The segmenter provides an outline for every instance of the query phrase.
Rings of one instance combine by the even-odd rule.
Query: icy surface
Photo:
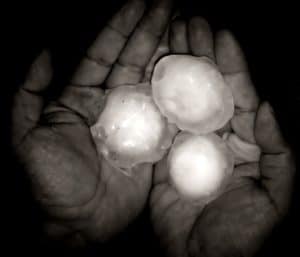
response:
[[[105,107],[96,124],[91,129],[92,134],[99,152],[114,166],[120,168],[129,169],[137,164],[147,162],[155,162],[159,160],[170,146],[173,138],[177,131],[176,126],[169,124],[162,115],[153,101],[151,92],[151,88],[149,84],[140,84],[136,86],[127,85],[119,87],[110,91],[107,96]]]
[[[168,156],[168,165],[170,180],[179,193],[184,197],[191,200],[197,200],[197,202],[206,203],[210,201],[219,195],[227,184],[228,181],[233,171],[234,160],[224,141],[220,137],[213,133],[205,135],[195,135],[185,132],[180,132],[176,137]]]
[[[222,75],[218,70],[216,65],[208,58],[204,57],[195,57],[187,55],[170,55],[163,58],[156,64],[151,82],[154,100],[160,110],[168,119],[171,123],[175,123],[180,129],[196,134],[206,134],[217,130],[223,127],[233,115],[234,109],[233,97],[230,88],[226,85]]]

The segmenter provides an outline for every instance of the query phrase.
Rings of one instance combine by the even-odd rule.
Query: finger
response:
[[[288,210],[290,204],[292,191],[294,186],[295,167],[294,160],[292,156],[291,152],[287,152],[279,154],[266,154],[262,156],[260,164],[261,173],[262,181],[261,179],[262,184],[268,192],[277,211],[279,215],[285,215]]]
[[[89,127],[95,124],[104,106],[105,99],[104,92],[101,88],[97,87],[85,87],[72,85],[68,85],[63,91],[60,97],[55,101],[47,105],[43,112],[42,122],[45,122],[50,124],[73,123],[83,123]]]
[[[215,49],[216,59],[218,66],[220,70],[223,74],[226,81],[229,87],[231,88],[236,108],[238,108],[242,111],[254,111],[258,108],[258,104],[259,100],[253,84],[250,77],[246,61],[243,53],[239,45],[233,36],[229,31],[224,30],[217,33],[216,38]]]
[[[114,66],[112,71],[107,80],[107,87],[111,88],[123,84],[134,84],[141,81],[146,67],[154,53],[165,30],[166,30],[168,22],[170,18],[172,4],[172,0],[161,0],[163,1],[156,0],[152,7],[138,25],[133,34],[128,41],[117,62]]]
[[[257,142],[261,147],[264,153],[261,159],[260,164],[262,180],[262,183],[268,191],[279,214],[285,214],[288,208],[292,191],[295,171],[295,166],[291,152],[283,138],[280,132],[279,127],[274,116],[274,113],[270,104],[265,102],[259,108],[256,120],[255,134]]]
[[[151,77],[155,66],[159,59],[166,55],[170,52],[169,42],[170,24],[167,27],[166,31],[165,31],[155,52],[146,67],[145,72],[143,79],[143,82],[146,82],[151,80]],[[179,11],[177,11],[173,14],[172,19],[173,21],[179,15]]]
[[[261,152],[259,146],[255,144],[249,143],[241,139],[240,137],[233,133],[230,133],[223,137],[227,144],[227,145],[231,152],[234,158],[234,161],[235,165],[239,165],[245,163],[258,162],[260,158]]]
[[[257,162],[254,162],[250,163],[242,164],[236,167],[233,174],[234,178],[236,179],[240,178],[240,179],[250,179],[248,178],[259,179],[260,177],[259,166]],[[239,183],[244,183],[242,182],[244,181],[240,180]],[[234,185],[237,186],[237,185],[238,184]],[[249,182],[248,180],[247,182]]]
[[[201,17],[194,17],[189,21],[188,28],[188,38],[191,51],[193,55],[201,57],[201,56],[205,56],[211,58],[209,59],[215,60],[214,54],[214,50],[213,35],[209,25],[206,20]]]
[[[282,136],[277,122],[275,118],[273,110],[269,103],[265,102],[260,105],[257,115],[255,123],[255,134],[256,140],[258,144],[262,149],[263,153],[267,153],[274,154],[286,152],[288,149],[288,147]]]
[[[170,49],[171,53],[180,54],[187,54],[189,51],[189,49],[187,37],[187,26],[186,21],[183,20],[179,18],[177,18],[171,23],[170,30],[170,37],[169,41]]]
[[[236,114],[235,114],[231,120],[231,126],[233,130],[239,137],[247,142],[254,144],[256,143],[254,135],[254,130],[256,113],[254,112],[241,112]]]
[[[168,206],[170,202],[174,202],[178,200],[179,196],[175,189],[171,186],[167,184],[156,184],[151,193],[150,202],[150,206],[152,209],[152,216],[157,216],[163,213],[164,209]]]
[[[132,174],[132,178],[135,179],[135,180],[140,187],[143,188],[143,191],[148,192],[150,191],[151,184],[152,180],[153,168],[152,164],[147,163],[143,163],[136,166],[133,170]]]
[[[156,184],[166,183],[168,182],[169,174],[167,161],[167,157],[166,156],[156,164],[154,170],[154,174],[153,183]]]
[[[127,41],[129,36],[142,16],[145,8],[144,1],[138,0],[130,0],[121,9],[108,23],[98,36],[87,52],[87,57],[83,59],[74,75],[72,82],[73,84],[82,85],[100,85],[106,78],[111,69],[112,64],[115,62]]]
[[[169,51],[170,51],[168,42],[169,40],[169,29],[167,29],[162,38],[153,56],[150,61],[147,65],[143,79],[144,82],[149,81],[150,81],[152,74],[155,65],[159,59],[169,53]]]
[[[95,123],[103,107],[104,99],[104,94],[102,89],[97,86],[104,81],[112,65],[116,60],[124,46],[130,33],[132,32],[143,13],[144,9],[144,5],[143,1],[137,0],[132,0],[127,3],[108,23],[87,52],[87,56],[82,62],[74,76],[70,85],[65,88],[62,94],[57,101],[46,108],[44,113],[47,121],[52,123],[69,122],[83,122],[90,127]]]
[[[243,187],[253,183],[254,181],[258,181],[261,177],[260,169],[259,167],[259,163],[257,162],[252,162],[250,163],[244,163],[239,165],[234,168],[234,170],[232,178],[230,182],[226,187],[224,193],[226,193],[235,190],[235,189]]]
[[[42,92],[46,89],[50,82],[52,78],[52,70],[50,56],[47,51],[43,51],[36,59],[33,63],[23,86],[19,89],[14,98],[14,103],[12,117],[13,143],[18,144],[28,131],[34,127],[39,119],[42,110],[43,104]]]

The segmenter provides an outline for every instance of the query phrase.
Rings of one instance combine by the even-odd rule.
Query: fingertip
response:
[[[222,30],[217,32],[215,42],[215,47],[216,59],[219,69],[223,75],[227,84],[231,88],[234,99],[235,106],[245,111],[256,111],[258,107],[259,103],[259,98],[250,76],[247,63],[243,52],[238,42],[231,32],[227,30]]]
[[[154,34],[157,34],[158,36],[162,36],[161,35],[172,18],[173,2],[172,0],[153,0],[152,3],[148,13],[144,17],[150,21],[148,25],[152,26],[148,29],[153,29]]]
[[[30,68],[28,75],[24,84],[23,88],[34,92],[39,92],[43,90],[47,87],[51,80],[53,75],[53,72],[51,60],[51,56],[49,50],[45,49],[36,57],[36,58]]]
[[[107,84],[111,87],[123,84],[134,84],[142,80],[146,67],[151,59],[156,50],[160,40],[167,27],[168,26],[172,8],[171,3],[173,1],[165,0],[161,1],[155,0],[147,12],[140,21],[132,34],[129,38],[124,48],[119,52],[118,61],[114,66],[107,80]]]
[[[172,10],[169,8],[172,8],[174,4],[174,0],[152,0],[152,5],[153,7],[157,7],[158,9],[164,11],[162,10],[167,10],[169,12]]]
[[[171,30],[176,30],[178,26],[180,28],[182,27],[186,24],[185,20],[180,16],[178,16],[172,20],[171,26]]]
[[[144,1],[138,0],[131,0],[126,3],[107,23],[105,27],[102,30],[97,36],[87,51],[87,58],[97,63],[103,67],[98,69],[102,69],[102,77],[106,78],[110,70],[112,65],[114,64],[128,40],[129,35],[133,32],[137,25],[140,21],[144,13],[145,7]],[[81,69],[89,71],[89,67],[85,67]],[[83,74],[84,76],[88,76],[88,74]]]
[[[42,72],[46,73],[44,74],[48,74],[52,73],[52,60],[50,52],[48,49],[44,49],[36,59],[33,65],[37,66],[38,69],[40,67]]]
[[[215,59],[213,45],[213,35],[209,24],[203,17],[199,16],[194,16],[196,17],[191,18],[188,25],[188,31],[189,41],[192,53],[197,56],[206,56],[212,59],[213,60]]]
[[[173,20],[172,21],[170,27],[170,32],[172,36],[176,35],[176,33],[181,32],[185,30],[186,30],[186,21],[179,16],[177,17]]]
[[[43,49],[39,56],[36,58],[41,60],[48,63],[49,65],[51,62],[51,55],[49,49]]]
[[[262,110],[263,110],[271,115],[275,116],[274,115],[274,110],[272,106],[271,106],[269,102],[266,101],[262,103],[261,106]]]
[[[189,21],[189,28],[191,31],[192,32],[198,33],[198,31],[199,31],[203,33],[207,33],[211,34],[211,29],[209,23],[208,24],[207,20],[200,16],[193,16]]]
[[[132,31],[133,28],[143,15],[146,8],[146,4],[144,0],[129,0],[121,9],[109,22],[110,26],[117,29],[122,28],[120,32],[124,35],[129,35]]]
[[[233,34],[228,30],[222,30],[218,32],[217,31],[215,39],[216,40],[215,45],[215,50],[217,63],[220,68],[221,72],[226,73],[234,73],[248,70],[247,63],[243,52],[239,44]]]
[[[52,78],[52,71],[51,58],[50,54],[48,50],[43,50],[36,58],[32,64],[29,70],[28,74],[24,83],[20,89],[16,93],[14,97],[12,109],[12,143],[14,146],[18,146],[24,137],[36,124],[40,117],[41,112],[43,107],[44,99],[40,96],[49,84]]]
[[[265,122],[267,121],[272,123],[276,122],[275,119],[274,115],[274,111],[272,107],[269,103],[270,102],[264,101],[266,102],[262,102],[259,108],[257,115],[257,122],[261,122],[259,123]]]
[[[174,53],[182,54],[190,52],[189,51],[189,50],[187,38],[187,25],[186,21],[179,17],[178,17],[172,21],[170,28],[170,39],[169,37],[170,43],[170,50]]]
[[[48,84],[52,78],[53,74],[52,57],[49,50],[48,49],[44,49],[46,50],[43,50],[40,57],[41,57],[44,66],[45,78],[45,82]]]
[[[209,28],[210,30],[210,26],[206,19],[201,16],[195,16],[190,19],[190,25],[192,26],[194,25],[198,26],[200,25],[205,28]]]
[[[281,153],[287,151],[287,145],[283,138],[278,124],[276,120],[272,106],[267,102],[263,102],[260,106],[258,110],[255,125],[255,134],[256,140],[258,144],[262,149],[263,153]]]
[[[171,21],[172,21],[180,17],[181,15],[181,14],[180,10],[176,9],[171,17]]]
[[[143,11],[146,7],[146,1],[144,0],[131,0],[132,10],[133,10],[133,14],[135,14],[135,10],[138,10]]]

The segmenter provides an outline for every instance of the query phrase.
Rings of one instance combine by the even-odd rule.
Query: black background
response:
[[[10,129],[9,121],[10,117],[12,95],[16,89],[22,82],[30,64],[43,48],[47,48],[52,52],[55,75],[51,92],[54,97],[68,80],[72,72],[87,48],[112,14],[116,12],[125,0],[99,1],[97,5],[92,5],[82,1],[65,6],[58,4],[50,4],[40,1],[39,5],[33,5],[14,3],[8,9],[9,17],[4,21],[7,31],[2,40],[8,43],[8,48],[1,49],[9,54],[9,61],[5,63],[9,70],[9,81],[1,85],[2,107],[1,132],[2,150],[1,172],[2,176],[1,183],[2,195],[4,199],[1,203],[1,213],[5,215],[1,220],[4,239],[1,244],[2,251],[9,251],[0,256],[9,256],[21,252],[23,256],[28,254],[32,256],[48,256],[59,255],[58,250],[44,244],[41,235],[41,215],[31,196],[28,184],[24,173],[15,160],[11,150],[9,141]],[[296,5],[289,5],[287,2],[263,6],[259,4],[249,3],[242,1],[238,4],[220,3],[207,0],[208,4],[201,1],[178,1],[178,5],[182,11],[183,16],[200,15],[205,17],[210,23],[214,31],[224,28],[232,30],[242,46],[248,59],[251,73],[261,99],[270,101],[274,108],[284,135],[298,156],[298,140],[300,104],[300,78],[299,50],[300,42],[300,20]],[[159,246],[154,237],[148,219],[148,209],[120,236],[107,245],[98,247],[92,245],[89,250],[82,252],[76,250],[76,255],[87,256],[148,256],[160,256]],[[299,193],[299,178],[296,177],[294,199],[290,213],[281,226],[275,230],[271,237],[266,243],[259,256],[300,256],[297,250],[300,240],[297,234],[299,227],[298,219],[300,202]]]

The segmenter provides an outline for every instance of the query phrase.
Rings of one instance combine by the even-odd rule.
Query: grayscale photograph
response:
[[[300,119],[300,85],[299,72],[300,20],[297,7],[284,3],[265,6],[248,1],[237,4],[213,1],[179,0],[114,0],[97,2],[95,6],[81,0],[68,5],[39,3],[31,7],[28,3],[11,5],[6,22],[8,33],[2,37],[8,44],[10,79],[2,87],[2,162],[3,184],[2,221],[4,226],[1,256],[33,256],[108,257],[112,256],[151,257],[299,257],[300,179],[298,175]]]

